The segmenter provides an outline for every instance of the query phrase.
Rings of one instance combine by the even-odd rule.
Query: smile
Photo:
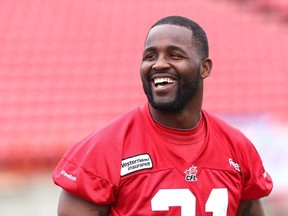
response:
[[[172,84],[176,81],[171,78],[165,77],[162,78],[155,78],[153,81],[156,87],[161,86],[168,84]]]

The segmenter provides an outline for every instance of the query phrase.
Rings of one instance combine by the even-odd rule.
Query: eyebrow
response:
[[[184,49],[178,46],[173,45],[169,45],[169,46],[164,49],[166,49],[171,51],[172,50],[178,50],[184,53],[187,53]],[[144,49],[144,52],[154,51],[158,49],[154,46],[148,46],[148,47]]]

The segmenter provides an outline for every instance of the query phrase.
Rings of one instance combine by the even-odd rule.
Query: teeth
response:
[[[174,83],[174,80],[170,78],[155,78],[154,81],[155,86],[156,85],[164,83]]]

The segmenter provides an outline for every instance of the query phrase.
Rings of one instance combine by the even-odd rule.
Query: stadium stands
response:
[[[0,123],[0,153],[1,169],[10,166],[35,166],[41,163],[45,165],[55,162],[66,149],[87,133],[102,126],[119,114],[145,102],[145,97],[142,91],[139,75],[139,66],[143,41],[147,31],[152,23],[163,16],[175,14],[187,16],[199,22],[206,30],[209,38],[214,66],[212,75],[207,79],[206,84],[204,108],[216,113],[254,113],[266,115],[287,123],[288,98],[287,53],[288,42],[287,27],[284,22],[276,22],[253,12],[239,9],[239,4],[229,4],[225,1],[201,0],[184,0],[180,2],[169,0],[140,1],[128,0],[119,1],[107,0],[62,1],[52,0],[43,1],[33,0],[28,1],[2,0],[0,8]],[[259,5],[272,7],[280,11],[287,6],[286,1],[265,1],[255,0]]]
[[[274,16],[278,21],[283,22],[287,24],[288,22],[288,1],[286,0],[233,0],[244,5],[247,5],[253,9],[262,13],[269,16]]]

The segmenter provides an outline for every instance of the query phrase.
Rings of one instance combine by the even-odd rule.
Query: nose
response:
[[[155,62],[152,66],[152,69],[157,70],[161,70],[166,69],[170,66],[166,59],[163,57],[159,56]]]

